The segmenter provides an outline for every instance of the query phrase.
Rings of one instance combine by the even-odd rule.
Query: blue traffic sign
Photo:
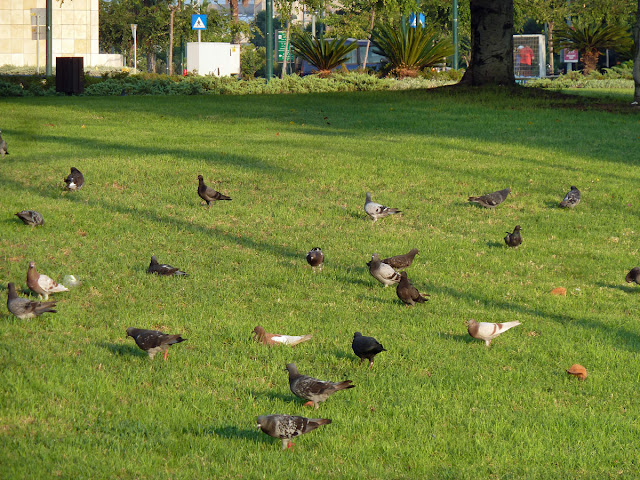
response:
[[[417,17],[416,13],[411,13],[409,19],[409,26],[413,28],[416,28],[416,19],[424,28],[425,22],[425,15],[421,12]]]
[[[206,30],[207,19],[207,15],[205,14],[193,14],[192,17],[192,30]]]

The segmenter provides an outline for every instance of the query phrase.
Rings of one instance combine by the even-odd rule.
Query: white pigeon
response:
[[[396,214],[402,212],[396,208],[390,208],[372,201],[371,198],[371,193],[367,192],[366,195],[366,199],[364,207],[365,212],[369,215],[374,223],[378,218],[383,218],[392,214]]]
[[[68,291],[68,289],[63,285],[56,282],[46,275],[39,274],[36,270],[34,262],[30,262],[27,274],[27,285],[34,293],[38,294],[39,299],[44,297],[44,300],[48,300],[49,294]]]
[[[373,253],[371,262],[367,262],[367,266],[369,267],[369,273],[386,287],[389,285],[398,284],[401,280],[401,275],[397,272],[389,265],[380,261],[378,254]]]
[[[512,328],[521,324],[521,322],[517,321],[498,323],[478,322],[471,318],[468,323],[468,332],[471,337],[485,341],[487,348],[494,338]]]

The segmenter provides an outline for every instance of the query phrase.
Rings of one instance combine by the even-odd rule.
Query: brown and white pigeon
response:
[[[150,264],[146,272],[150,274],[155,274],[167,276],[188,276],[188,274],[182,271],[178,268],[165,264],[159,264],[155,255],[152,255]]]
[[[289,382],[290,388],[293,394],[301,398],[310,401],[304,405],[313,405],[317,410],[319,402],[322,402],[337,391],[346,389],[353,388],[352,381],[348,380],[340,382],[322,381],[299,373],[295,364],[291,363],[286,365],[289,375]]]
[[[38,295],[39,299],[48,300],[49,293],[50,294],[69,291],[63,284],[59,284],[46,275],[39,274],[36,270],[34,262],[30,262],[29,265],[26,279],[28,288]]]
[[[482,206],[486,208],[494,208],[498,205],[502,203],[507,197],[511,190],[510,188],[505,188],[505,189],[481,196],[473,196],[469,197],[468,201],[473,203],[477,203]]]
[[[631,283],[634,282],[638,284],[640,284],[640,267],[634,267],[627,274],[625,279],[627,283]]]
[[[512,328],[521,324],[519,321],[514,321],[502,323],[496,323],[478,322],[471,318],[468,323],[468,332],[471,337],[485,341],[487,348],[494,338]]]
[[[408,278],[406,272],[400,272],[401,278],[400,282],[397,286],[396,291],[398,298],[408,306],[414,306],[416,302],[419,303],[425,303],[428,299],[426,294],[421,294],[415,287]]]
[[[298,436],[309,432],[323,425],[331,424],[331,419],[311,419],[299,416],[295,416],[278,414],[262,415],[257,417],[257,422],[258,426],[265,434],[282,440],[283,450],[292,447],[291,439]]]
[[[67,189],[72,190],[78,190],[82,188],[84,184],[84,178],[82,173],[75,167],[71,167],[70,173],[64,180]]]
[[[400,282],[400,274],[397,272],[389,265],[380,261],[378,254],[373,253],[371,262],[367,262],[367,266],[369,267],[369,273],[386,287]]]
[[[4,158],[4,156],[9,154],[8,150],[7,149],[7,144],[5,140],[3,139],[2,138],[0,134],[0,158]],[[1,130],[0,133],[1,135]]]
[[[410,267],[414,260],[414,257],[419,253],[417,249],[413,248],[407,253],[403,255],[400,255],[383,259],[382,262],[388,264],[393,268],[397,270],[406,268]]]
[[[268,333],[265,330],[262,326],[256,326],[253,331],[254,335],[253,337],[255,341],[262,344],[271,346],[274,345],[288,345],[293,346],[313,338],[311,334],[300,336],[283,335]]]
[[[512,233],[506,231],[507,235],[504,238],[505,242],[507,246],[517,248],[522,242],[522,238],[520,233],[521,229],[520,225],[516,225]]]
[[[374,337],[364,336],[359,332],[355,332],[352,344],[352,348],[355,354],[360,358],[360,362],[366,359],[369,361],[369,368],[373,368],[374,357],[379,353],[386,350]]]
[[[204,184],[203,177],[202,175],[198,175],[199,186],[198,187],[198,194],[202,199],[206,201],[207,205],[210,207],[212,201],[227,200],[232,200],[230,197],[226,196]]]
[[[24,224],[32,226],[32,227],[40,225],[44,225],[44,221],[43,217],[39,212],[31,210],[25,210],[14,214],[20,218]]]
[[[151,360],[154,358],[155,354],[161,351],[164,351],[164,360],[166,361],[168,354],[168,349],[170,345],[180,343],[187,340],[176,334],[174,335],[166,334],[156,330],[141,329],[130,327],[126,329],[127,336],[131,336],[135,341],[138,347],[147,352]]]
[[[306,257],[307,263],[311,266],[313,271],[315,271],[317,266],[317,270],[322,270],[323,266],[324,259],[324,255],[322,251],[319,247],[314,247],[307,253]]]
[[[578,205],[581,199],[581,194],[579,190],[575,186],[571,186],[569,192],[565,196],[561,203],[558,205],[562,208],[573,208]]]
[[[43,302],[39,302],[19,297],[17,294],[14,283],[8,283],[8,292],[7,307],[10,313],[21,319],[27,319],[35,317],[45,313],[58,313],[55,309],[56,303],[55,301]]]
[[[381,218],[383,218],[393,214],[401,213],[401,211],[396,208],[391,208],[372,201],[371,198],[371,193],[367,192],[364,207],[365,211],[374,222]]]

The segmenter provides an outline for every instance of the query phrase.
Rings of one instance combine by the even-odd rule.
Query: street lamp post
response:
[[[137,29],[138,24],[131,24],[131,29],[134,41],[134,74],[138,73],[137,72],[137,34],[136,36]]]

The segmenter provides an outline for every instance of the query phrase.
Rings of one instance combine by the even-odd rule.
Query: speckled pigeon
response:
[[[141,329],[130,327],[126,329],[127,336],[131,336],[135,341],[139,348],[147,352],[151,360],[154,358],[155,354],[161,351],[164,351],[164,359],[166,362],[169,346],[178,343],[180,343],[187,340],[176,334],[174,335],[166,334],[156,330]]]
[[[521,229],[520,225],[516,225],[512,233],[506,231],[507,235],[504,238],[505,242],[509,247],[513,247],[517,248],[522,242],[522,238],[520,233]]]
[[[209,187],[204,183],[202,175],[198,175],[199,186],[198,187],[198,194],[202,199],[206,201],[206,204],[210,207],[212,201],[227,200],[232,200],[230,197],[226,196],[215,190]]]
[[[365,211],[374,222],[378,220],[379,218],[383,218],[393,214],[401,213],[401,211],[396,208],[390,208],[372,201],[371,198],[371,193],[367,192],[364,207]]]
[[[571,186],[569,192],[565,196],[559,206],[563,208],[574,208],[580,202],[581,198],[581,194],[579,190],[575,186]]]
[[[79,190],[83,187],[84,183],[84,177],[82,173],[75,167],[71,167],[70,173],[64,180],[67,189],[72,190]]]
[[[32,226],[32,227],[40,225],[44,225],[44,221],[43,217],[39,212],[31,210],[25,210],[14,214],[20,218],[24,224]]]
[[[36,269],[34,262],[30,262],[28,268],[26,280],[30,290],[37,294],[40,299],[48,300],[49,293],[50,294],[69,291],[63,284],[59,284],[46,275],[39,274]]]
[[[486,208],[494,208],[498,205],[502,203],[507,197],[511,190],[510,188],[505,188],[505,189],[481,196],[473,196],[469,197],[468,201],[473,203],[477,203],[482,206]]]
[[[159,264],[159,263],[155,255],[152,255],[150,264],[146,272],[150,274],[155,274],[167,276],[188,276],[188,274],[180,270],[167,264]]]
[[[265,330],[262,326],[256,326],[253,331],[254,335],[253,337],[256,342],[271,346],[274,345],[288,345],[293,346],[313,338],[311,334],[301,336],[283,335],[268,333]]]
[[[361,362],[366,359],[369,361],[369,368],[373,368],[374,358],[378,353],[386,350],[374,337],[364,336],[359,332],[355,332],[352,344],[352,348],[356,356],[359,356]]]
[[[478,322],[471,318],[468,323],[468,332],[471,337],[485,341],[487,348],[494,338],[512,328],[521,324],[519,321],[514,321],[502,323],[496,323]]]
[[[283,450],[292,447],[291,439],[298,436],[309,432],[323,425],[331,424],[332,420],[328,419],[311,419],[299,416],[295,416],[278,414],[262,415],[257,418],[258,427],[266,434],[275,438],[280,438],[282,441]]]
[[[295,364],[291,363],[286,365],[289,375],[289,382],[292,393],[301,398],[309,401],[304,405],[313,405],[317,410],[319,402],[322,402],[337,391],[346,389],[353,388],[352,381],[348,380],[340,382],[322,381],[308,376],[299,374]]]
[[[380,261],[378,254],[373,253],[371,262],[367,262],[367,266],[369,267],[369,273],[386,287],[393,284],[399,283],[401,278],[399,273],[395,271],[392,267]]]
[[[21,319],[27,319],[35,317],[45,313],[58,313],[55,309],[56,303],[55,301],[43,302],[39,302],[19,297],[17,295],[14,283],[8,283],[8,294],[7,307],[10,313]]]
[[[415,286],[411,282],[408,278],[406,272],[400,272],[401,278],[400,282],[397,286],[396,291],[398,298],[408,306],[414,306],[416,302],[419,303],[425,303],[429,299],[425,297],[430,295],[426,294],[421,294]]]

